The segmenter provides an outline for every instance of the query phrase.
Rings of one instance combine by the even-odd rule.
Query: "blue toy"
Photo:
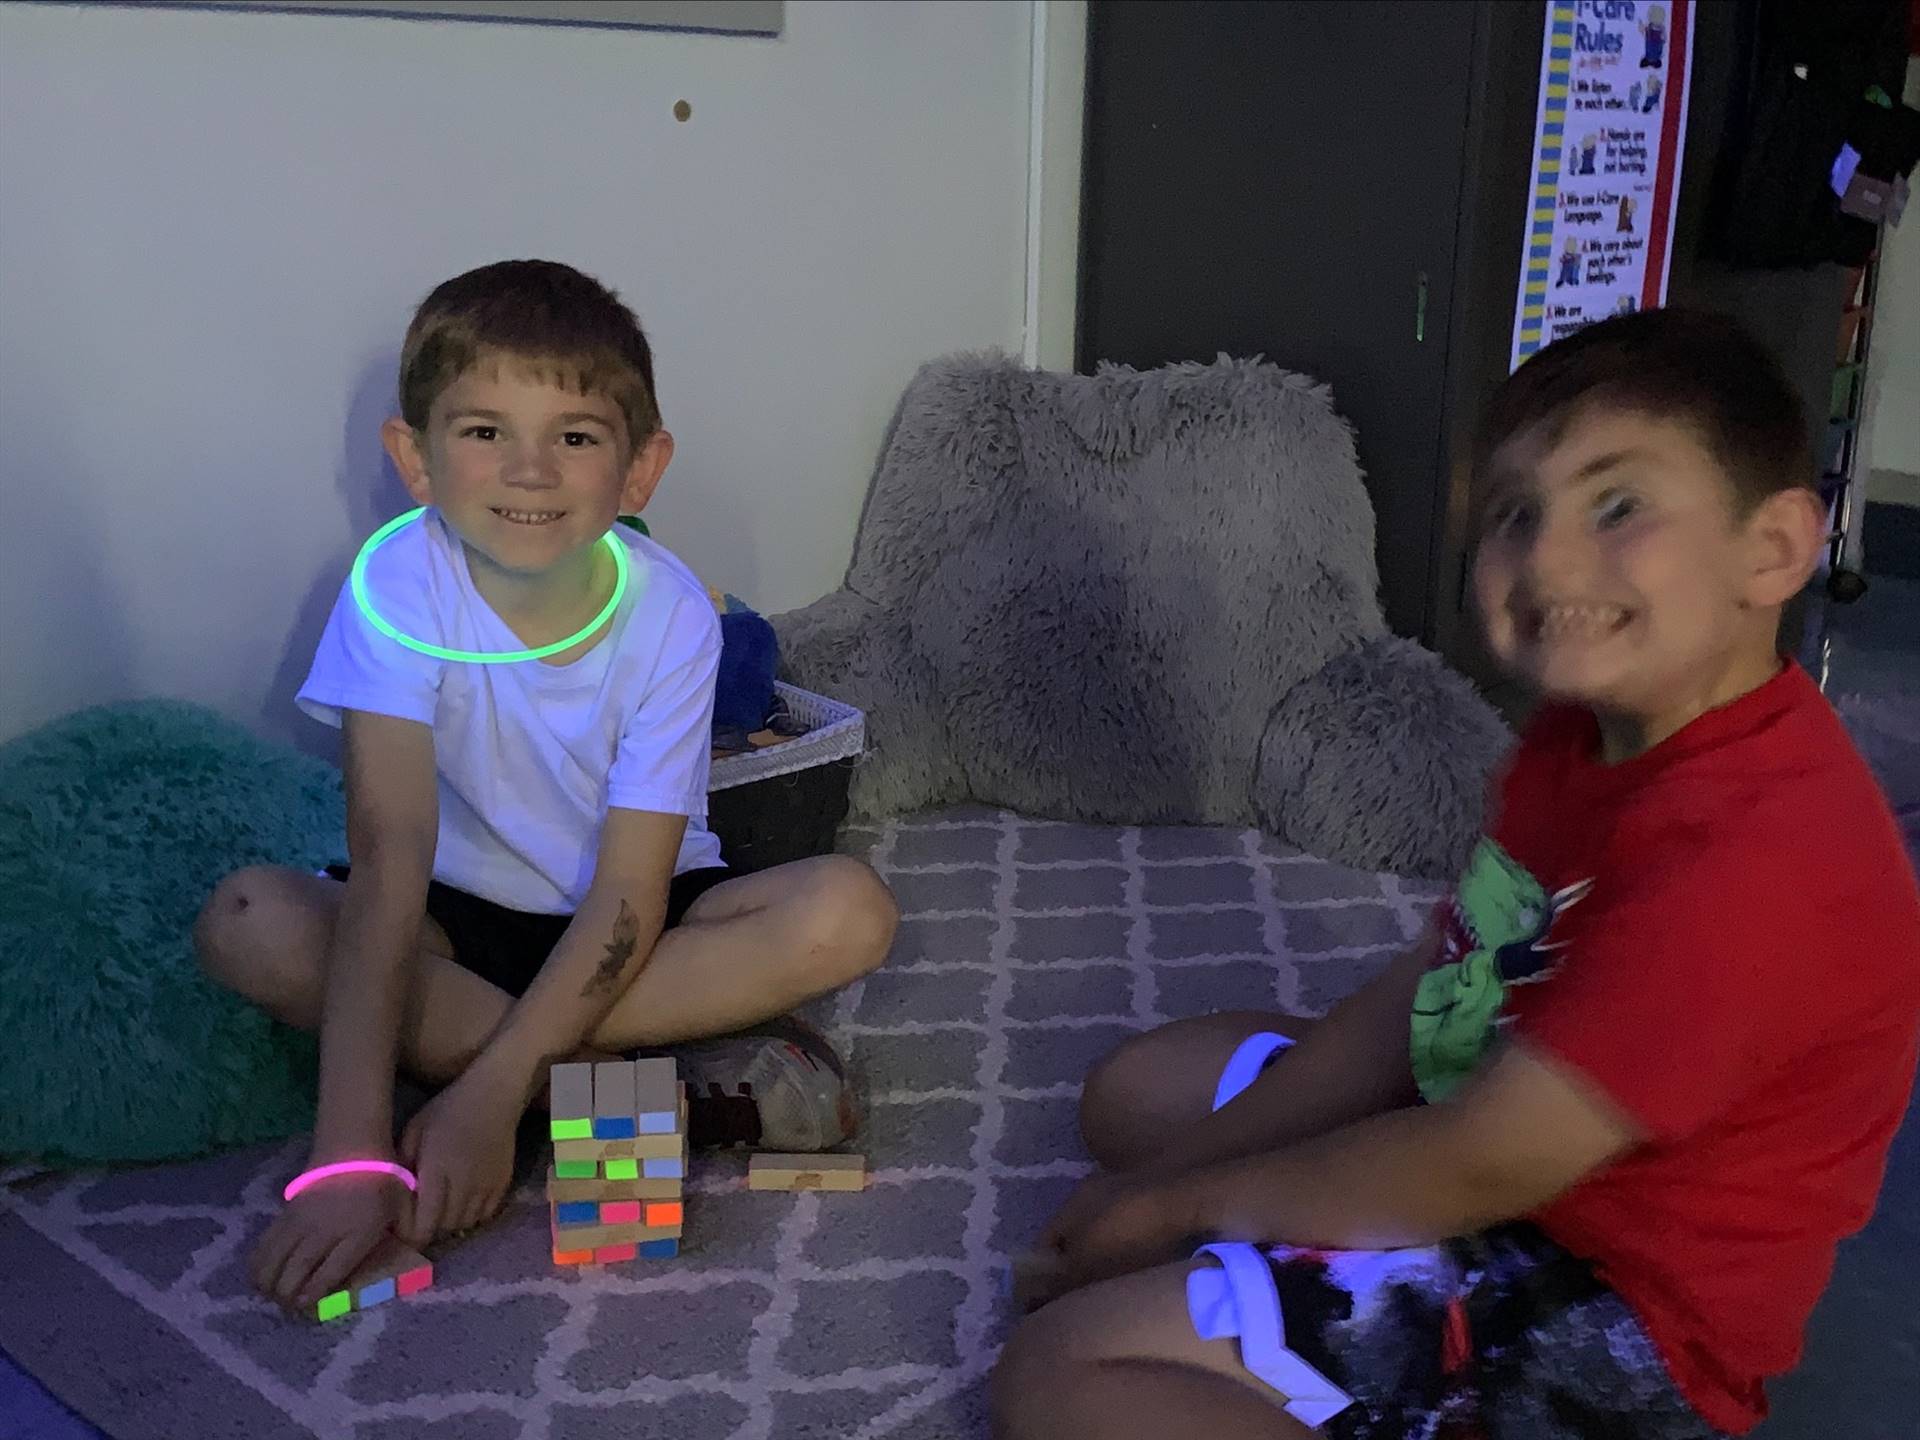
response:
[[[720,619],[723,646],[717,678],[714,720],[715,741],[730,749],[747,749],[746,737],[765,728],[774,708],[774,681],[778,659],[778,641],[771,623],[731,594],[726,596]]]

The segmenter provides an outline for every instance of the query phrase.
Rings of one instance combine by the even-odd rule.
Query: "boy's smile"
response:
[[[1476,597],[1490,648],[1503,666],[1550,698],[1589,706],[1600,718],[1609,758],[1618,759],[1654,745],[1696,717],[1763,683],[1777,670],[1778,569],[1771,502],[1744,520],[1735,515],[1733,490],[1715,458],[1687,424],[1628,412],[1589,409],[1572,417],[1557,440],[1537,428],[1514,437],[1492,458],[1491,486],[1474,573]]]

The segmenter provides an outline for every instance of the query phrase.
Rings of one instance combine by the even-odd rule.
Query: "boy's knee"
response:
[[[989,1394],[993,1433],[1000,1440],[1017,1440],[1043,1433],[1038,1424],[1050,1410],[1048,1398],[1051,1380],[1056,1379],[1064,1357],[1053,1336],[1044,1310],[1022,1320],[1003,1349],[991,1378]]]
[[[1080,1291],[1044,1306],[1020,1321],[1003,1349],[990,1382],[989,1401],[995,1440],[1040,1440],[1060,1434],[1062,1391],[1096,1377],[1099,1364],[1113,1356],[1125,1324],[1105,1305],[1093,1300],[1089,1291]]]
[[[1152,1097],[1150,1089],[1141,1082],[1143,1037],[1136,1036],[1121,1043],[1090,1070],[1083,1084],[1079,1107],[1079,1124],[1083,1139],[1090,1153],[1105,1166],[1124,1157],[1118,1155],[1120,1133],[1130,1127],[1128,1123]]]
[[[256,920],[266,883],[267,868],[255,866],[227,874],[216,885],[196,917],[192,933],[195,950],[203,971],[222,984],[229,984],[244,947],[244,937]]]
[[[1171,1053],[1160,1030],[1153,1030],[1126,1039],[1092,1068],[1083,1084],[1078,1115],[1081,1134],[1088,1151],[1104,1169],[1126,1169],[1149,1158],[1178,1131],[1205,1113],[1204,1107],[1197,1113],[1179,1097],[1185,1088],[1179,1069],[1180,1057]]]
[[[810,949],[840,973],[836,977],[841,984],[877,968],[890,948],[898,922],[898,908],[890,891],[869,866],[849,856],[821,857],[810,880],[807,908],[811,942]]]
[[[193,927],[194,945],[202,971],[217,983],[257,999],[265,998],[263,990],[277,988],[269,971],[276,959],[283,958],[295,936],[298,900],[290,890],[285,873],[269,866],[252,866],[226,875],[217,885],[201,909]]]

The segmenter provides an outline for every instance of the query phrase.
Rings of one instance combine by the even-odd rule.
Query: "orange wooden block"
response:
[[[644,1208],[644,1224],[654,1227],[683,1225],[683,1204],[679,1202],[667,1202],[663,1203],[647,1203]]]
[[[595,1259],[592,1249],[582,1250],[561,1251],[556,1249],[552,1253],[553,1262],[558,1265],[574,1265],[590,1263]]]

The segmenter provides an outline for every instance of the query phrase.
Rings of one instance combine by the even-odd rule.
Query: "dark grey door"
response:
[[[1441,445],[1450,304],[1477,6],[1467,0],[1094,0],[1090,20],[1078,366],[1109,359],[1139,367],[1254,353],[1332,384],[1336,406],[1354,425],[1375,511],[1383,597],[1389,624],[1402,634],[1429,639],[1433,569],[1445,489]]]

